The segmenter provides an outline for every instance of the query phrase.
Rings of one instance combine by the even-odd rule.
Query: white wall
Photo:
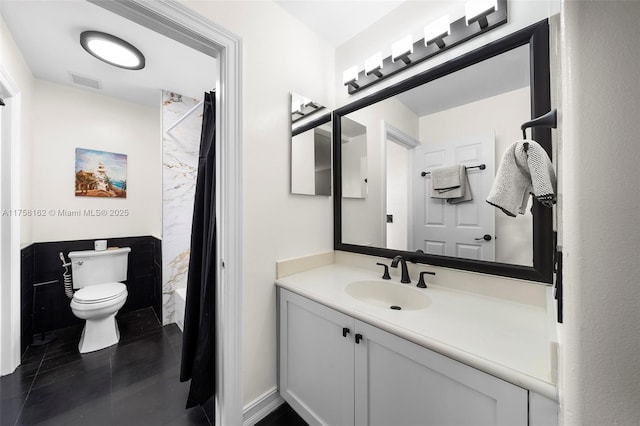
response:
[[[276,318],[274,281],[276,260],[331,250],[333,246],[332,197],[290,195],[289,138],[289,92],[300,93],[332,109],[334,57],[332,48],[273,2],[253,1],[186,1],[186,5],[207,18],[241,37],[243,54],[242,108],[243,132],[243,230],[244,234],[243,331],[243,397],[245,407],[277,387]]]
[[[522,139],[520,124],[530,119],[530,88],[526,87],[426,116],[420,118],[420,142],[425,143],[435,143],[467,137],[482,131],[487,130],[495,132],[495,162],[496,170],[506,149],[514,142]],[[532,216],[527,209],[527,214],[513,218],[506,215],[499,209],[495,209],[496,227],[496,261],[507,263],[532,266],[533,251],[532,242]]]
[[[567,2],[563,4],[561,36],[562,100],[560,123],[563,165],[562,175],[564,203],[563,224],[565,289],[564,294],[564,323],[561,330],[560,398],[563,425],[636,425],[640,423],[640,265],[638,254],[640,243],[640,196],[636,186],[640,183],[640,73],[640,51],[637,43],[640,38],[640,3],[636,1]]]
[[[33,208],[47,210],[47,216],[33,218],[33,242],[151,235],[160,238],[162,230],[162,190],[160,122],[160,110],[119,100],[84,90],[43,81],[37,79],[34,88],[36,95],[31,124],[33,135],[33,149],[30,168]],[[75,197],[75,151],[77,147],[127,154],[127,198]],[[86,209],[121,209],[128,211],[128,216],[93,217],[89,216],[67,217],[58,214],[62,209],[82,212]]]

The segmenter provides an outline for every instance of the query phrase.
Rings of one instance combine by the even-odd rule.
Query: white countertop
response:
[[[431,301],[429,306],[420,310],[394,310],[376,307],[356,299],[346,293],[345,286],[351,282],[363,280],[380,280],[380,274],[373,271],[337,264],[332,264],[278,279],[275,284],[353,317],[502,379],[557,401],[557,392],[551,376],[551,348],[546,329],[546,309],[431,285],[426,289],[418,289],[414,284],[400,284],[396,277],[387,282],[389,286],[409,286],[427,295]]]

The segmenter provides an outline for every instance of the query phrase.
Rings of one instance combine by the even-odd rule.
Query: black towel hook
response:
[[[521,125],[521,129],[523,133],[523,139],[527,139],[526,134],[526,129],[532,127],[538,127],[557,128],[557,111],[558,110],[554,109],[549,112],[537,118],[531,120]]]

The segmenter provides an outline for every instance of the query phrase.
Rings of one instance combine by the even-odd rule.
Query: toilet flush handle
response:
[[[78,261],[76,264],[79,266],[83,265],[84,262],[82,261]]]

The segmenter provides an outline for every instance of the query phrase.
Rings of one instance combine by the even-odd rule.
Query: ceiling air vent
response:
[[[98,90],[102,89],[102,86],[100,81],[86,77],[71,73],[71,75],[73,83],[94,89],[98,89]]]

